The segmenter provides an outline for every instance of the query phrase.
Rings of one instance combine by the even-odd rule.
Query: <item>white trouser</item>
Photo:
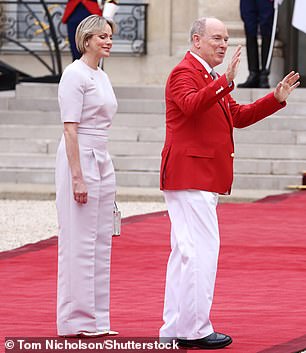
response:
[[[88,203],[79,205],[73,198],[71,175],[65,149],[65,144],[63,138],[58,149],[56,171],[57,204],[59,227],[58,267],[58,290],[57,313],[57,326],[59,335],[75,335],[82,331],[95,332],[110,329],[109,308],[110,297],[109,293],[110,281],[110,262],[112,235],[113,208],[115,193],[115,176],[112,162],[106,148],[106,143],[101,136],[95,136],[79,135],[79,141],[80,157],[84,179],[88,189]]]
[[[171,253],[169,257],[167,269],[165,295],[163,319],[164,323],[160,330],[160,337],[176,337],[190,339],[199,339],[207,336],[214,331],[210,319],[210,313],[213,297],[219,250],[219,233],[216,209],[219,194],[198,190],[181,190],[177,191],[163,191],[171,222]]]

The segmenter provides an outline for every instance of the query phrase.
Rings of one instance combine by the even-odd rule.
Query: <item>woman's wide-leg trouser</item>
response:
[[[112,162],[106,148],[106,138],[102,136],[79,135],[80,157],[83,175],[88,189],[88,203],[79,205],[73,198],[71,175],[65,149],[65,142],[63,137],[58,149],[56,165],[56,202],[58,214],[59,230],[58,263],[57,327],[59,335],[75,335],[82,331],[95,332],[110,329],[109,309],[110,267],[110,262],[112,235],[113,205],[115,197],[115,176]]]
[[[210,313],[213,297],[219,250],[219,234],[216,210],[218,195],[211,192],[196,190],[180,190],[178,191],[164,191],[165,198],[171,223],[171,252],[168,260],[163,318],[164,324],[160,330],[160,338],[174,338],[199,339],[207,336],[214,331],[210,319]]]

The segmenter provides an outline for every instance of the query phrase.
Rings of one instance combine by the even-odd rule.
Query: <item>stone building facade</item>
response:
[[[147,36],[147,53],[143,55],[118,54],[114,52],[112,56],[105,61],[104,66],[112,79],[114,85],[163,85],[170,71],[189,48],[188,37],[189,28],[193,20],[202,16],[219,18],[228,26],[230,37],[227,60],[216,69],[221,73],[225,70],[228,61],[237,45],[245,43],[243,26],[239,12],[239,0],[216,0],[212,1],[202,0],[147,0],[147,16],[146,20]],[[35,76],[45,75],[47,70],[35,58],[21,50],[17,51],[4,50],[0,50],[0,60],[9,64],[25,72]],[[271,83],[275,84],[283,73],[283,61],[281,49],[277,41],[272,66]],[[245,49],[240,69],[236,82],[244,81],[247,75],[247,66]],[[71,62],[70,52],[66,50],[61,53],[63,68]],[[47,61],[49,60],[47,51],[39,53]],[[6,11],[6,5],[2,4],[2,13]],[[145,1],[136,0],[137,4]]]

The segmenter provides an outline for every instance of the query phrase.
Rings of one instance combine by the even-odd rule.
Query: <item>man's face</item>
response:
[[[224,24],[220,21],[216,19],[207,19],[205,32],[202,36],[198,34],[194,34],[194,45],[197,49],[198,55],[204,59],[212,68],[222,63],[224,59],[227,49],[229,36],[226,28]]]

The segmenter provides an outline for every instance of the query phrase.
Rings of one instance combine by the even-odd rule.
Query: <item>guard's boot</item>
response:
[[[257,72],[250,71],[248,76],[245,82],[237,85],[238,88],[258,88],[259,82],[259,73]]]
[[[268,76],[269,76],[269,72],[266,70],[262,70],[260,73],[259,77],[259,81],[258,86],[260,88],[270,88]]]
[[[258,48],[257,37],[252,37],[254,36],[247,35],[246,40],[247,57],[248,63],[249,75],[246,81],[243,83],[237,85],[238,88],[258,88],[259,82],[259,61]]]
[[[261,66],[262,68],[259,77],[259,88],[270,88],[269,81],[268,77],[270,72],[270,67],[266,67],[268,58],[271,40],[271,39],[270,35],[269,37],[262,37],[261,52]]]

